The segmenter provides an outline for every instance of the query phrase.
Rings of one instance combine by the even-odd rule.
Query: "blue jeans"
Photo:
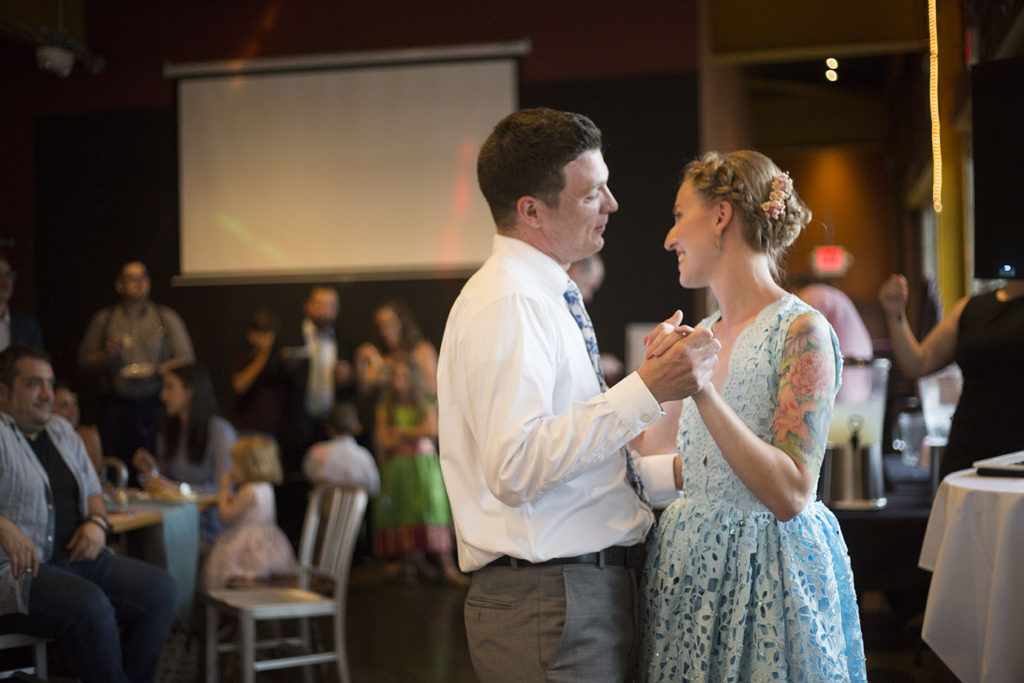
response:
[[[82,683],[140,682],[153,681],[160,653],[169,631],[176,603],[176,585],[166,572],[152,564],[114,554],[105,548],[95,560],[73,563],[64,560],[42,564],[36,577],[32,580],[29,598],[29,614],[13,614],[0,617],[0,631],[20,632],[53,638]]]

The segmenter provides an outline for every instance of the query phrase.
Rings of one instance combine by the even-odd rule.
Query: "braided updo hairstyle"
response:
[[[811,219],[811,212],[798,196],[794,188],[782,203],[784,208],[773,218],[761,205],[771,199],[773,179],[783,172],[766,156],[753,150],[740,150],[724,156],[716,152],[709,152],[688,164],[684,171],[684,181],[689,180],[711,205],[724,200],[731,204],[734,210],[742,215],[745,228],[744,238],[755,251],[768,255],[771,272],[776,280],[780,279],[780,260],[787,247],[791,245]]]

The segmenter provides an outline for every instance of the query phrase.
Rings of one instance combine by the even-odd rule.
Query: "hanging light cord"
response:
[[[935,213],[941,212],[942,208],[941,198],[942,172],[940,140],[940,127],[938,101],[938,51],[936,9],[936,0],[928,0],[929,55],[929,100],[931,124],[931,139],[933,162],[933,181],[932,196]]]

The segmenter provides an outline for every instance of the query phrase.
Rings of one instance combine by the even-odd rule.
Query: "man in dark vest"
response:
[[[123,266],[116,282],[116,289],[121,301],[96,313],[90,322],[79,348],[79,363],[82,371],[96,376],[100,399],[99,429],[106,453],[129,463],[135,451],[141,447],[154,450],[153,440],[162,408],[159,396],[162,385],[161,375],[172,368],[193,363],[195,356],[189,334],[180,316],[173,309],[150,301],[150,280],[146,265],[133,260]]]

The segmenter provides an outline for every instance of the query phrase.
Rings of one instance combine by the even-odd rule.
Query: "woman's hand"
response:
[[[140,477],[143,488],[150,493],[158,494],[162,493],[177,494],[182,494],[182,485],[157,473],[154,470],[143,479]]]
[[[378,365],[383,362],[383,358],[376,346],[370,343],[362,343],[356,350],[354,354],[357,362],[364,362],[369,365]]]
[[[644,355],[645,359],[660,356],[670,347],[693,331],[693,327],[680,325],[684,314],[678,309],[671,317],[654,328],[651,333],[645,335],[643,339],[646,346]]]
[[[370,343],[363,343],[356,350],[354,354],[355,366],[354,371],[356,380],[360,391],[367,392],[379,383],[384,365],[384,359],[377,347]]]
[[[879,300],[887,316],[899,319],[903,318],[909,295],[908,283],[905,277],[899,274],[892,274],[879,289]]]
[[[132,463],[139,472],[148,476],[156,469],[156,463],[155,459],[149,451],[144,448],[140,448],[133,454]]]
[[[276,337],[274,331],[258,330],[250,330],[248,336],[250,341],[260,354],[269,355],[273,347]]]

